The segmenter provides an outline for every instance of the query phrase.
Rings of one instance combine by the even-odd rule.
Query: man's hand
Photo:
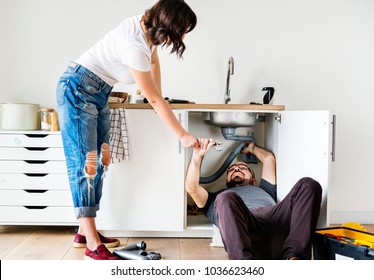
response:
[[[192,158],[187,171],[186,175],[185,184],[185,188],[188,193],[195,202],[197,206],[201,208],[205,206],[208,198],[208,192],[203,187],[199,185],[200,171],[202,160],[204,156],[208,151],[215,143],[214,139],[198,138],[197,139],[198,146],[196,144],[193,148]]]
[[[269,151],[263,148],[258,146],[253,142],[247,142],[245,148],[242,149],[241,153],[246,154],[250,153],[256,156],[258,160],[262,163],[262,174],[261,178],[265,179],[266,180],[270,183],[272,184],[276,184],[276,161],[274,155]]]
[[[241,151],[242,154],[246,154],[251,153],[252,155],[255,147],[255,143],[253,142],[246,142],[246,145]]]
[[[196,156],[201,159],[201,158],[205,156],[205,155],[211,147],[215,144],[215,140],[211,139],[213,138],[208,139],[204,138],[198,138],[197,140],[199,144],[200,145],[195,145],[193,151],[193,156],[196,157]]]

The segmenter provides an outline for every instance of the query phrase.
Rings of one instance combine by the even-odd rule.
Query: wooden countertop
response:
[[[222,110],[238,110],[271,111],[278,111],[286,109],[284,105],[261,105],[239,104],[170,104],[171,109],[183,109],[200,110],[198,109],[207,110],[217,109]],[[131,103],[110,103],[109,106],[111,108],[116,108],[139,109],[150,109],[152,108],[150,104],[136,103],[135,104]]]

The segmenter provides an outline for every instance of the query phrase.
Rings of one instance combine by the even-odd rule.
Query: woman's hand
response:
[[[189,148],[199,146],[198,140],[192,135],[188,133],[185,133],[185,134],[181,136],[179,140],[184,147]]]

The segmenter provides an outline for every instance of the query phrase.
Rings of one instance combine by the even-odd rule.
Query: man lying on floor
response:
[[[196,204],[211,221],[220,229],[221,237],[229,258],[234,260],[245,259],[311,259],[311,240],[316,228],[319,215],[322,196],[322,189],[319,183],[313,179],[308,177],[302,178],[296,183],[286,197],[280,202],[276,204],[276,161],[274,155],[263,148],[257,146],[252,142],[248,142],[241,152],[254,154],[262,164],[262,174],[259,186],[256,186],[255,174],[245,162],[236,162],[227,169],[226,188],[214,193],[208,191],[199,184],[201,164],[204,156],[216,141],[212,139],[199,138],[200,147],[194,147],[191,161],[188,168],[184,187]]]

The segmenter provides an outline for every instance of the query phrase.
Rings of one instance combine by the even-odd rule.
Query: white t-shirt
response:
[[[118,26],[108,33],[93,46],[79,57],[75,62],[85,67],[97,75],[107,83],[112,86],[117,82],[121,82],[127,84],[132,84],[135,82],[129,70],[129,67],[144,72],[151,70],[151,60],[152,50],[148,45],[147,40],[140,23],[142,15],[138,15],[125,20]]]

